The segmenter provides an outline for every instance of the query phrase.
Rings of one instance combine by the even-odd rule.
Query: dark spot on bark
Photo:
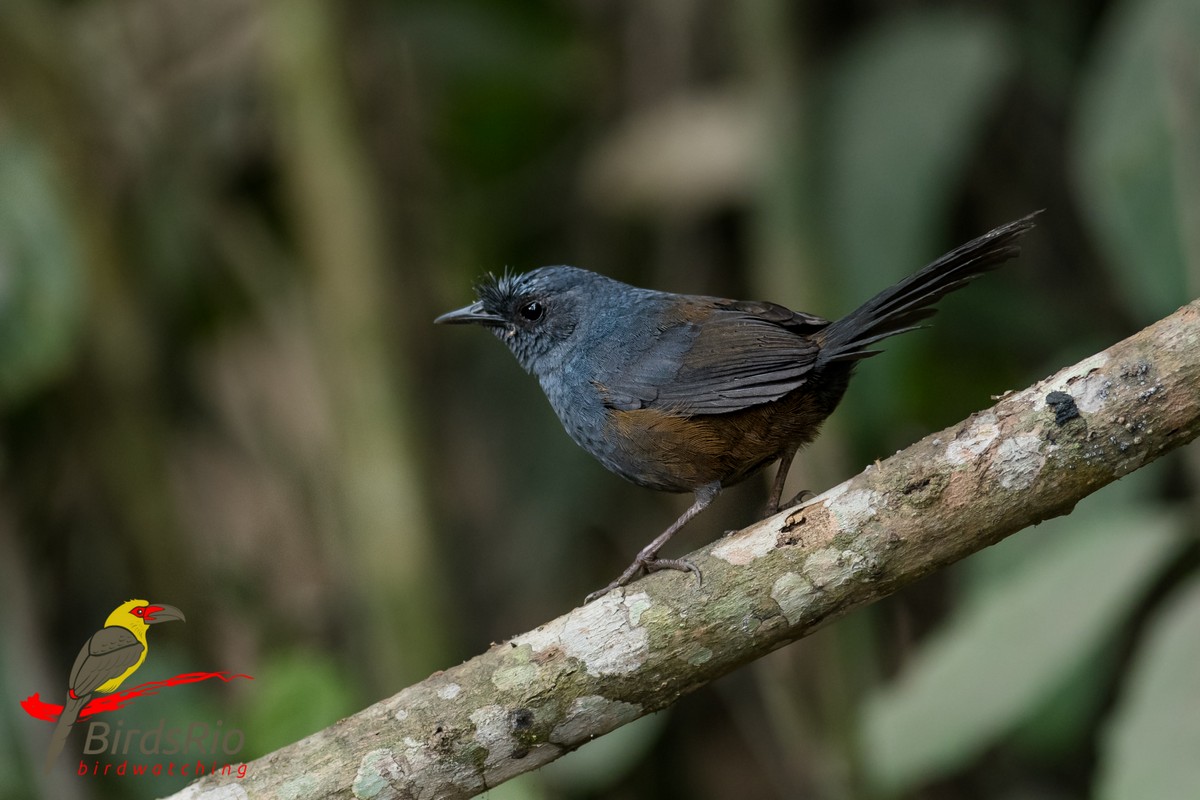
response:
[[[509,711],[509,727],[516,741],[512,754],[513,758],[521,759],[528,755],[537,738],[532,730],[535,719],[533,711],[527,708],[516,708]]]
[[[776,547],[795,546],[802,544],[803,539],[801,535],[794,532],[793,528],[803,524],[804,520],[802,516],[796,525],[787,525],[782,529],[777,537]]]
[[[914,481],[906,485],[902,490],[905,495],[909,495],[913,493],[921,490],[929,486],[931,479],[928,477],[918,481]]]
[[[1070,394],[1060,391],[1053,391],[1046,396],[1045,403],[1055,412],[1055,424],[1061,426],[1073,419],[1081,416],[1074,399]]]
[[[512,710],[509,715],[510,728],[514,733],[529,729],[532,725],[534,720],[534,714],[529,708],[518,708]]]
[[[934,471],[921,476],[914,476],[899,488],[905,503],[914,508],[922,508],[932,505],[941,495],[947,486],[949,478],[944,474]]]
[[[449,749],[452,745],[452,741],[454,737],[451,731],[442,723],[437,723],[433,729],[429,742],[432,750],[443,751]]]

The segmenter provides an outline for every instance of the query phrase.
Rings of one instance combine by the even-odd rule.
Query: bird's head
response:
[[[110,614],[105,623],[106,627],[111,626],[119,626],[133,630],[144,629],[147,625],[176,620],[185,621],[184,615],[178,608],[168,605],[153,604],[147,601],[139,599],[131,599],[120,605]]]
[[[539,376],[555,367],[582,319],[588,302],[617,282],[595,273],[569,266],[551,266],[516,275],[488,276],[475,287],[477,299],[474,303],[438,317],[435,324],[478,324],[487,327],[508,346],[525,370]]]

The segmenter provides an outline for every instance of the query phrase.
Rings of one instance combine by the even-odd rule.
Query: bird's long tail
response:
[[[879,353],[870,347],[887,337],[921,327],[918,323],[934,313],[933,305],[941,298],[983,273],[995,269],[1018,254],[1020,237],[1034,226],[1035,213],[1003,225],[947,253],[918,272],[884,290],[851,313],[829,325],[821,334],[820,363],[855,361]]]
[[[92,695],[76,698],[68,695],[62,712],[58,720],[48,748],[45,764],[45,771],[50,772],[51,768],[64,747],[77,717]]]

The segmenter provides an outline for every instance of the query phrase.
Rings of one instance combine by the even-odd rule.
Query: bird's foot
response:
[[[781,506],[780,510],[784,510],[793,508],[809,501],[816,497],[816,493],[810,490],[801,490],[790,500]]]
[[[602,589],[587,595],[584,602],[588,603],[606,594],[612,590],[626,585],[642,575],[663,570],[674,570],[692,573],[696,575],[698,588],[703,582],[703,576],[701,570],[692,562],[685,559],[660,559],[650,554],[639,554],[638,558],[615,580]]]
[[[620,580],[615,580],[603,588],[588,594],[584,600],[584,604],[590,603],[606,594],[610,591],[624,585]]]
[[[684,559],[656,559],[646,564],[646,572],[653,572],[663,570],[673,570],[693,573],[696,577],[698,587],[703,585],[703,576],[701,570],[691,561]]]
[[[768,503],[763,510],[763,518],[769,517],[784,510],[790,509],[803,503],[815,497],[815,493],[809,490],[801,490],[792,498],[786,502],[776,505]]]

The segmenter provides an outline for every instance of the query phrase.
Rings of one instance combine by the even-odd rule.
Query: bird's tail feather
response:
[[[89,700],[91,695],[80,698],[75,698],[68,695],[62,712],[58,720],[48,748],[45,764],[45,772],[50,772],[54,763],[64,747],[73,726],[77,720],[80,712]]]
[[[933,303],[983,273],[995,269],[1018,254],[1020,237],[1034,226],[1035,213],[1001,226],[947,253],[918,272],[881,292],[854,311],[829,325],[821,334],[822,342],[819,359],[823,363],[858,360],[879,353],[870,347],[885,338],[921,327],[920,321],[934,314]]]

